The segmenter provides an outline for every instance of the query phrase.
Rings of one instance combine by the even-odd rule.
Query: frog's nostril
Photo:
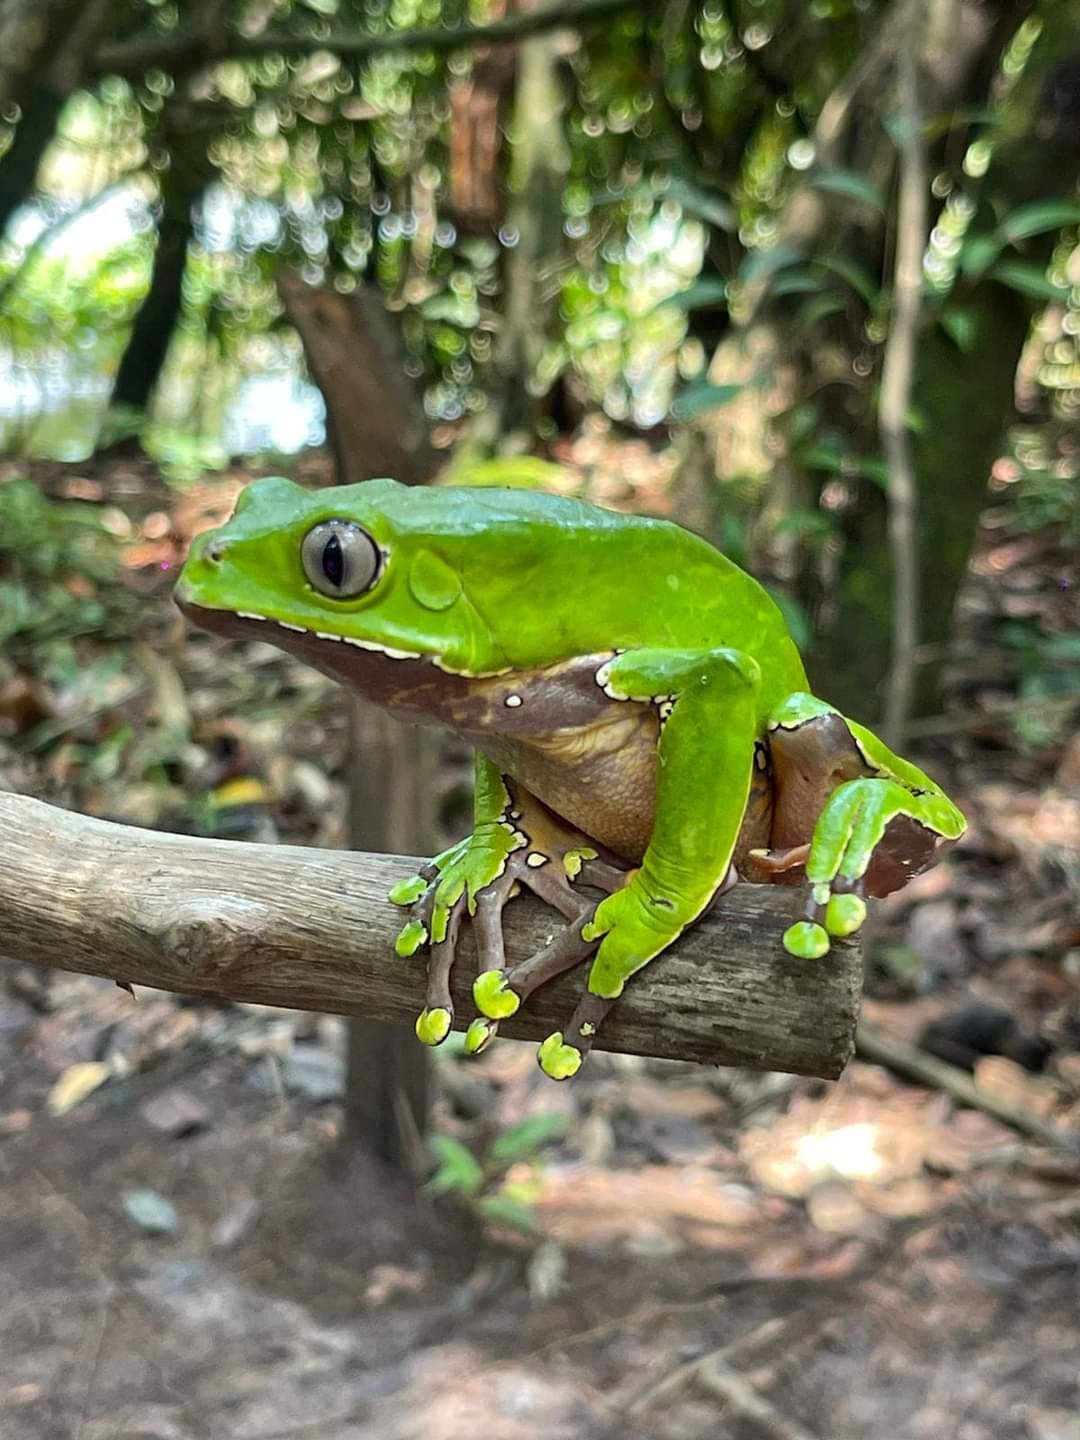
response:
[[[205,551],[205,555],[208,560],[213,563],[219,563],[224,557],[227,547],[225,541],[217,540],[208,544]]]

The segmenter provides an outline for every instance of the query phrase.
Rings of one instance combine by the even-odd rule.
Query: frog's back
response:
[[[536,665],[583,654],[638,647],[697,648],[728,646],[751,654],[762,667],[765,690],[780,697],[805,686],[805,673],[778,607],[760,584],[707,542],[670,521],[610,511],[583,501],[536,491],[447,487],[409,491],[406,527],[458,566],[468,595],[514,666]]]

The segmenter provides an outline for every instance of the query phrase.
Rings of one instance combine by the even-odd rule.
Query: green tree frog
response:
[[[449,983],[460,925],[469,916],[481,958],[465,1048],[479,1053],[539,984],[592,956],[582,997],[567,1025],[539,1045],[539,1064],[555,1080],[574,1075],[628,978],[662,953],[735,880],[806,884],[807,912],[782,935],[788,952],[812,962],[861,926],[868,895],[886,895],[929,864],[939,843],[962,835],[965,818],[932,779],[808,691],[803,664],[776,605],[762,586],[704,540],[667,521],[615,513],[581,501],[517,488],[410,488],[388,479],[310,492],[283,478],[252,482],[227,524],[196,539],[177,586],[177,601],[193,622],[223,636],[267,640],[405,719],[442,724],[471,741],[475,752],[474,832],[393,888],[389,899],[410,909],[396,944],[401,956],[428,948],[426,1003],[415,1025],[422,1042],[439,1045],[455,1021]],[[556,909],[567,924],[543,950],[511,967],[505,959],[501,911],[523,886]]]

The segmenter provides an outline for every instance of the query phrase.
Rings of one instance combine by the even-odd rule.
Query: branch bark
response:
[[[411,858],[199,839],[126,827],[60,810],[28,797],[6,794],[0,796],[0,943],[10,958],[223,1001],[245,1001],[398,1021],[411,1020],[423,1005],[424,964],[395,957],[392,944],[403,915],[384,898],[390,884],[418,864]],[[740,885],[670,951],[633,980],[598,1038],[599,1049],[837,1078],[852,1052],[861,978],[858,947],[837,945],[826,963],[809,963],[786,955],[779,937],[801,907],[797,889]],[[580,971],[546,985],[501,1032],[536,1041],[567,1022],[584,978]],[[553,912],[523,896],[508,910],[507,951],[511,964],[535,950],[552,933]],[[469,991],[476,960],[466,925],[453,987],[459,1027],[474,1014]]]
[[[574,28],[614,17],[641,4],[641,0],[579,0],[549,9],[517,13],[485,24],[456,27],[425,27],[378,34],[299,35],[270,32],[259,35],[245,36],[225,31],[220,24],[182,34],[102,45],[95,54],[94,67],[98,73],[134,77],[151,68],[161,68],[176,76],[189,73],[215,61],[273,54],[288,56],[324,51],[353,62],[379,55],[421,50],[444,52],[473,46],[510,44],[558,28]]]

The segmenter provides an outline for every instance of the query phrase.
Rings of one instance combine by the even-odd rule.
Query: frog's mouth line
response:
[[[202,606],[179,595],[174,596],[179,609],[198,627],[226,638],[259,638],[250,627],[255,622],[279,628],[309,641],[342,643],[363,650],[379,654],[393,660],[409,660],[420,663],[430,663],[430,657],[354,637],[314,630],[253,612],[222,610]],[[280,637],[266,639],[285,648],[292,648]]]
[[[436,658],[382,646],[374,642],[308,629],[251,612],[232,611],[202,606],[177,594],[175,603],[194,625],[227,639],[264,640],[353,691],[381,704],[433,714],[442,711],[447,704],[462,703],[468,698],[471,679],[440,667]]]

